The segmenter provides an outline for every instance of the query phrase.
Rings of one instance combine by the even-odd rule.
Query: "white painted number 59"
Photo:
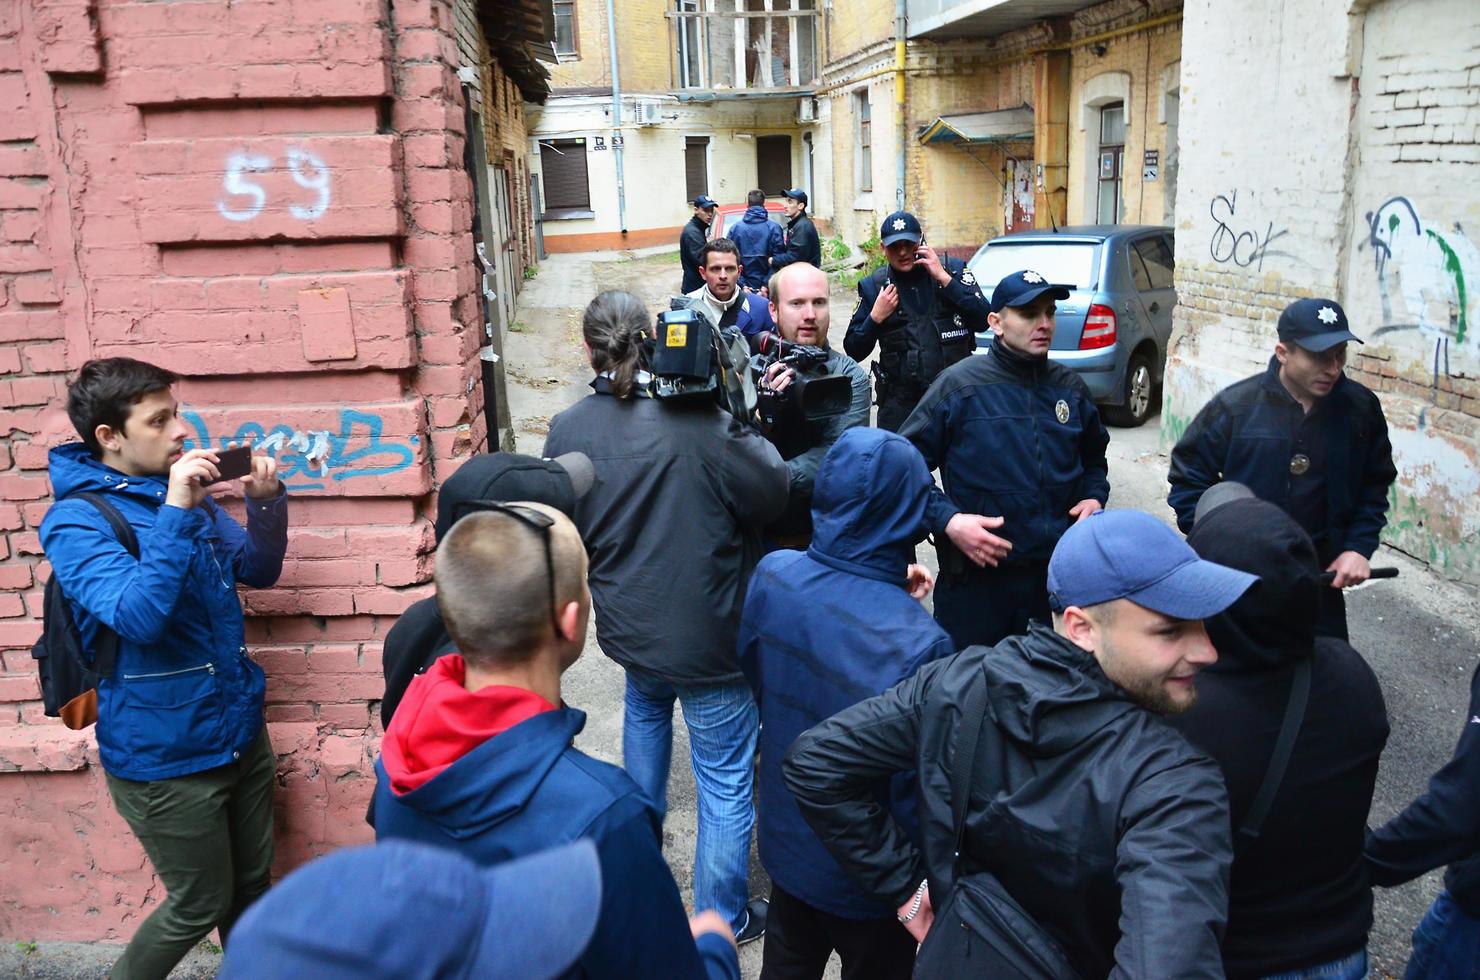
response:
[[[267,203],[267,191],[248,176],[270,170],[274,164],[270,157],[245,153],[236,153],[227,158],[223,179],[224,196],[216,202],[218,212],[226,219],[237,222],[249,221],[260,215]],[[287,150],[287,164],[294,182],[301,187],[316,193],[312,203],[289,203],[288,211],[293,217],[302,220],[312,220],[324,214],[331,202],[330,173],[324,162],[305,149],[294,147]]]

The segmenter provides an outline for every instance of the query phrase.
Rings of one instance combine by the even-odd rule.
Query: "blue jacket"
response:
[[[1323,564],[1348,549],[1369,558],[1377,548],[1389,505],[1388,491],[1396,476],[1385,418],[1378,398],[1361,384],[1343,376],[1308,415],[1279,380],[1279,361],[1272,357],[1266,370],[1222,390],[1201,409],[1171,452],[1169,501],[1184,532],[1190,531],[1197,503],[1205,489],[1225,479],[1246,484],[1257,496],[1284,509],[1312,536]],[[1306,455],[1308,470],[1299,476],[1291,472],[1292,458],[1298,453]]]
[[[749,206],[740,222],[736,223],[730,233],[730,237],[739,250],[742,267],[741,285],[753,289],[758,289],[766,285],[771,273],[771,257],[785,250],[784,236],[780,225],[771,221],[767,210],[763,205]]]
[[[625,771],[582,754],[572,746],[573,737],[585,726],[585,713],[562,707],[537,714],[487,739],[419,787],[400,794],[392,789],[384,755],[376,762],[375,825],[377,839],[415,840],[454,850],[476,863],[489,865],[583,838],[591,838],[598,850],[604,884],[597,929],[580,961],[581,975],[591,977],[738,978],[738,958],[728,942],[706,935],[697,943],[691,938],[678,889],[660,851],[660,826],[656,815]],[[418,701],[433,675],[417,676],[385,737],[416,741],[418,725],[435,727],[437,719],[418,714]]]
[[[50,477],[58,502],[49,509],[39,532],[43,549],[74,612],[85,647],[90,648],[102,622],[121,638],[115,672],[99,684],[97,736],[102,764],[115,777],[139,781],[161,780],[190,774],[233,762],[256,739],[263,723],[264,673],[247,655],[237,583],[265,589],[277,582],[286,546],[287,508],[285,495],[264,501],[247,500],[247,532],[209,498],[190,510],[164,505],[167,476],[128,477],[104,465],[81,443],[71,443],[50,451]],[[134,528],[140,544],[140,559],[130,555],[97,509],[81,499],[61,499],[78,490],[105,494]]]
[[[934,382],[899,431],[921,450],[929,467],[940,469],[945,492],[934,490],[926,521],[941,549],[952,548],[943,532],[952,516],[960,512],[1005,518],[997,533],[1013,543],[1004,565],[1046,561],[1072,519],[1067,511],[1082,499],[1094,498],[1103,505],[1108,498],[1107,432],[1085,383],[1069,369],[1050,360],[1025,358],[995,342],[985,356],[974,356],[949,368]]]
[[[758,822],[758,855],[773,880],[789,893],[826,913],[852,919],[888,918],[895,910],[868,895],[842,870],[804,820],[781,775],[782,758],[798,735],[843,709],[880,694],[914,674],[921,665],[954,653],[950,639],[904,587],[914,543],[923,538],[925,508],[933,482],[921,456],[903,438],[876,428],[852,428],[843,433],[827,454],[817,478],[813,500],[814,535],[808,552],[777,551],[762,559],[751,582],[742,618],[739,645],[741,663],[754,690],[761,716]],[[880,786],[879,800],[905,825],[913,827],[914,794],[908,773]]]

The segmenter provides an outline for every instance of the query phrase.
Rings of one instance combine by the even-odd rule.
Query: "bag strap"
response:
[[[1308,702],[1312,670],[1312,658],[1305,658],[1295,665],[1282,726],[1262,784],[1238,832],[1242,843],[1248,844],[1257,839],[1279,788],[1290,760]]]
[[[79,498],[86,501],[101,513],[127,551],[137,560],[140,556],[139,544],[133,528],[113,504],[100,494],[88,491],[81,491],[66,496]],[[117,635],[110,627],[100,624],[92,669],[99,677],[111,674],[115,665],[118,645]]]
[[[951,800],[954,834],[953,869],[959,874],[970,788],[974,769],[976,751],[988,708],[988,691],[984,669],[975,680],[963,705],[951,780]]]

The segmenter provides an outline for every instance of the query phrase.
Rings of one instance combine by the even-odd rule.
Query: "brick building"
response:
[[[1180,0],[1110,0],[1100,3],[1017,0],[989,5],[952,0],[908,0],[902,37],[889,2],[861,5],[832,20],[823,83],[831,131],[836,228],[852,241],[867,239],[899,201],[922,218],[931,241],[968,255],[982,242],[1010,230],[1070,223],[1170,223],[1176,169],[1178,68],[1181,55]]]
[[[1384,540],[1461,582],[1480,583],[1480,335],[1480,250],[1480,70],[1475,60],[1480,31],[1473,4],[1460,0],[1224,4],[1201,0],[1186,6],[1176,268],[1178,303],[1164,399],[1163,440],[1171,443],[1214,390],[1261,369],[1271,355],[1278,312],[1293,298],[1316,295],[1341,301],[1365,346],[1352,345],[1347,372],[1380,393],[1391,429],[1398,471]]]
[[[43,717],[30,653],[47,569],[36,534],[49,502],[46,450],[74,437],[63,409],[64,377],[90,357],[131,354],[185,374],[179,393],[195,445],[245,439],[275,447],[293,500],[288,559],[277,589],[244,593],[250,649],[268,673],[267,718],[279,759],[279,870],[370,835],[363,816],[373,783],[382,636],[397,614],[428,591],[433,489],[490,436],[479,351],[534,258],[523,104],[545,97],[554,14],[548,0],[201,0],[167,3],[110,0],[0,2],[0,498],[0,783],[0,938],[122,941],[158,896],[144,855],[109,802],[91,732],[74,733]]]
[[[813,0],[724,1],[702,4],[664,0],[574,0],[557,4],[559,65],[552,71],[552,96],[531,118],[542,197],[545,248],[554,252],[673,243],[691,212],[686,202],[705,192],[723,204],[744,203],[746,192],[759,185],[773,198],[789,187],[809,189],[814,214],[830,212],[828,166],[813,94],[818,79],[819,30],[824,14]]]

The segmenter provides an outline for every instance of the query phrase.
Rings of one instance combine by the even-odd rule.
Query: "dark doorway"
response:
[[[694,200],[697,196],[708,193],[707,156],[709,137],[685,137],[685,157],[686,191],[689,201]]]
[[[772,135],[757,137],[757,164],[758,186],[768,196],[777,196],[792,186],[792,164],[791,135]]]

